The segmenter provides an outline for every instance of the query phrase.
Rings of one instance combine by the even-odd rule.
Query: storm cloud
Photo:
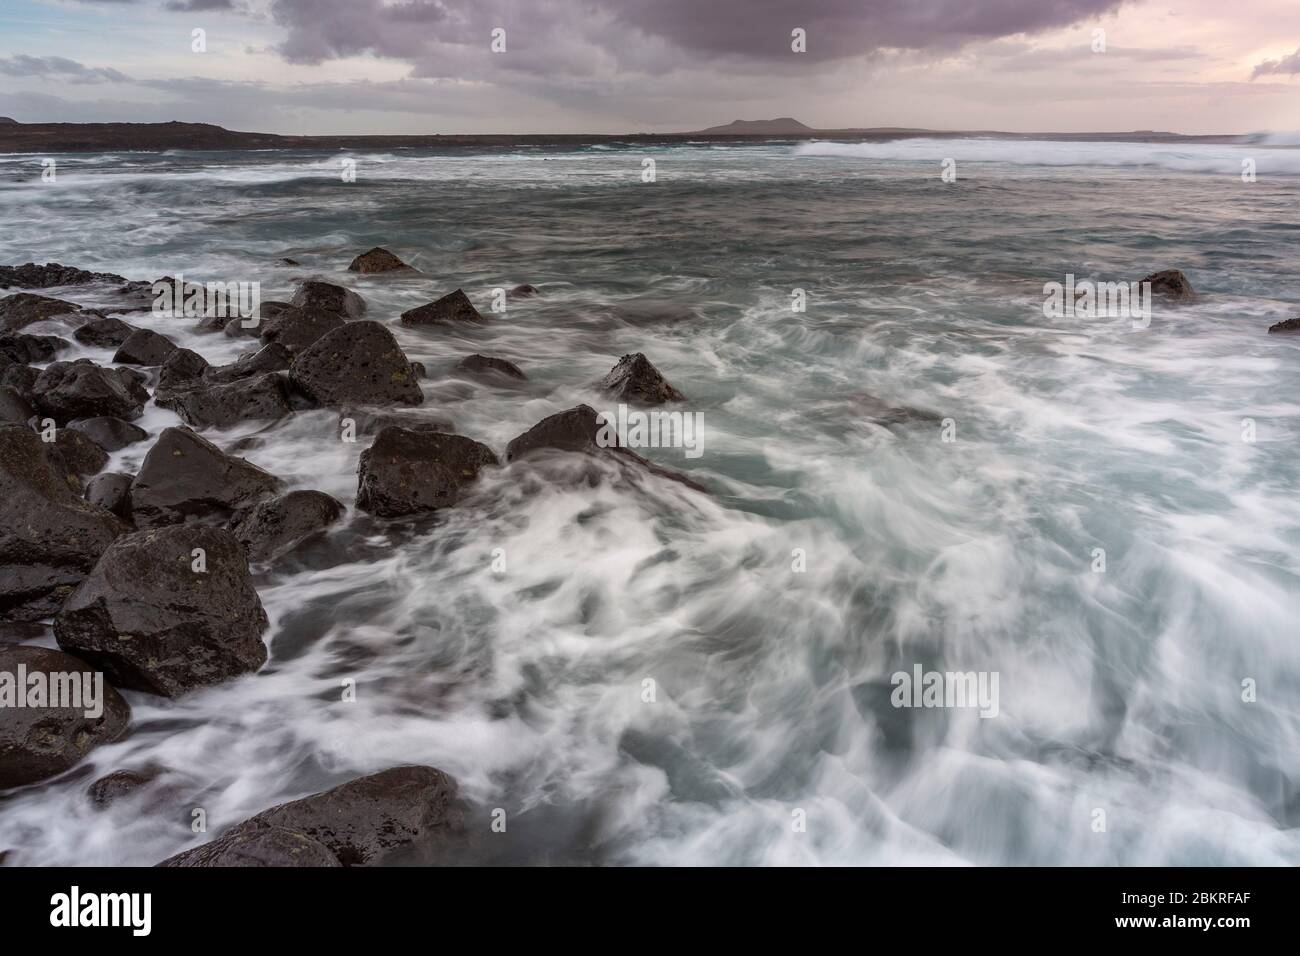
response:
[[[73,83],[130,82],[130,78],[116,69],[108,68],[89,67],[75,60],[58,56],[41,56],[17,55],[0,60],[0,74],[12,76],[50,79]]]

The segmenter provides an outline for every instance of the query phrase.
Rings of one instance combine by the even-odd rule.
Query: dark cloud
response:
[[[1255,66],[1251,77],[1252,81],[1260,76],[1273,75],[1294,76],[1300,73],[1300,49],[1289,55],[1275,60],[1266,60]]]
[[[168,0],[164,5],[166,10],[181,12],[194,12],[235,10],[234,0]]]
[[[56,56],[41,56],[17,55],[0,60],[0,73],[11,76],[35,77],[73,83],[130,82],[130,78],[115,69],[88,67],[78,61]]]

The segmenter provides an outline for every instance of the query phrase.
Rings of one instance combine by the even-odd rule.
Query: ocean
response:
[[[594,384],[626,353],[644,352],[700,415],[702,454],[664,446],[640,453],[706,487],[576,468],[569,482],[514,466],[484,472],[470,499],[429,519],[380,521],[353,509],[361,442],[339,441],[337,413],[320,410],[203,434],[298,487],[324,490],[350,507],[334,529],[253,576],[269,618],[270,662],[259,672],[170,700],[128,691],[134,730],[53,783],[0,795],[0,848],[23,864],[150,865],[274,804],[401,763],[432,764],[458,779],[470,839],[446,851],[445,862],[540,864],[1275,865],[1300,863],[1300,336],[1267,335],[1267,326],[1300,313],[1300,149],[921,139],[877,144],[820,143],[338,154],[276,151],[58,155],[55,181],[42,181],[40,157],[0,155],[0,264],[52,261],[129,277],[261,282],[261,299],[289,299],[296,280],[312,275],[353,286],[427,371],[424,408],[497,451],[545,416],[582,403],[613,410]],[[1071,277],[1126,283],[1161,269],[1182,269],[1199,295],[1192,302],[1155,301],[1148,321],[1044,315],[1044,285]],[[108,770],[162,766],[184,799],[174,808],[91,807],[85,785]],[[404,329],[398,314],[460,287],[491,320],[482,327]],[[218,362],[232,361],[250,341],[191,332],[192,323],[147,313],[126,317]],[[985,708],[900,691],[930,675],[977,675]],[[424,272],[424,278],[358,277],[343,271],[355,254],[384,246]],[[516,361],[528,381],[485,383],[452,368],[474,351]],[[495,291],[522,283],[542,291],[491,313]],[[115,452],[109,470],[137,471],[147,442]],[[178,420],[151,402],[140,423],[154,434]],[[112,354],[78,345],[61,358]]]

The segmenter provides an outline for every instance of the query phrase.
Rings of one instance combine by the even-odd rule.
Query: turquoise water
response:
[[[1300,862],[1300,504],[1296,492],[1300,339],[1266,335],[1268,325],[1300,313],[1297,151],[1215,147],[914,141],[879,144],[356,155],[356,182],[343,182],[338,155],[274,152],[60,157],[56,183],[41,183],[37,157],[0,157],[0,262],[55,261],[130,277],[262,282],[262,299],[284,299],[306,274],[351,284],[428,372],[425,407],[496,450],[544,416],[582,402],[611,407],[592,386],[625,352],[644,351],[703,417],[704,456],[666,447],[644,454],[709,486],[707,496],[665,480],[580,482],[516,467],[486,475],[473,499],[433,521],[378,523],[353,510],[333,533],[255,578],[272,621],[264,672],[170,702],[133,694],[134,734],[93,754],[96,772],[159,763],[187,796],[176,812],[92,811],[83,794],[87,775],[0,801],[0,844],[26,863],[151,863],[196,842],[185,808],[204,807],[212,833],[267,806],[397,762],[433,763],[460,780],[471,838],[454,861],[751,864],[1272,864]],[[353,502],[360,445],[339,442],[335,415],[320,411],[206,436],[290,481]],[[1157,303],[1148,329],[1118,319],[1045,319],[1042,287],[1067,275],[1125,282],[1162,268],[1181,268],[1202,295],[1192,304]],[[923,670],[998,673],[998,713],[891,705],[892,674]],[[486,313],[495,289],[525,282],[542,289],[476,329],[403,330],[398,313],[461,286]],[[462,378],[451,366],[475,350],[515,360],[530,377],[520,388]],[[427,279],[355,278],[342,270],[372,244],[393,249]],[[190,333],[185,321],[138,318],[216,362],[233,359],[245,342]],[[872,420],[882,407],[914,407],[934,417],[886,427]],[[119,451],[111,468],[135,470],[148,446]],[[142,424],[156,432],[176,418],[150,405]],[[1241,182],[1241,158],[1257,159],[1258,181]],[[957,182],[939,179],[945,157],[957,159]],[[495,808],[506,810],[506,833],[490,829]]]

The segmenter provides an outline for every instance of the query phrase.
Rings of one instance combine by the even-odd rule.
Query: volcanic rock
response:
[[[345,318],[360,318],[365,314],[366,304],[360,295],[341,286],[316,280],[306,280],[299,286],[290,303],[294,307],[301,309],[325,310],[336,313]]]
[[[452,322],[486,323],[486,319],[475,307],[463,291],[458,289],[435,301],[402,313],[400,319],[402,324],[408,326],[419,326]]]
[[[233,512],[276,493],[282,485],[278,479],[241,458],[225,455],[214,445],[184,427],[173,427],[164,430],[146,456],[131,490],[131,511],[139,527],[151,527],[182,522],[191,518],[220,518],[227,521]]]
[[[673,387],[643,353],[633,353],[622,356],[620,360],[600,382],[600,388],[621,401],[649,405],[685,400],[685,396]]]
[[[231,524],[231,529],[252,561],[268,561],[291,550],[302,541],[328,527],[339,519],[344,511],[343,505],[331,496],[316,490],[296,490],[282,496],[259,503],[236,515]]]
[[[519,380],[525,380],[526,376],[515,364],[504,359],[478,354],[473,354],[462,359],[455,367],[459,369],[479,374],[498,374]]]
[[[386,426],[379,431],[373,444],[360,455],[356,507],[382,517],[394,517],[444,508],[455,504],[467,491],[484,467],[499,465],[498,459],[488,447],[463,436]]]
[[[31,324],[50,318],[80,311],[82,307],[69,301],[28,293],[19,293],[0,299],[0,331],[17,331]]]
[[[424,398],[411,370],[410,363],[390,331],[378,322],[357,321],[348,323],[328,333],[298,355],[290,368],[291,381],[297,390],[319,404],[329,406],[358,404],[389,405],[419,405]]]

